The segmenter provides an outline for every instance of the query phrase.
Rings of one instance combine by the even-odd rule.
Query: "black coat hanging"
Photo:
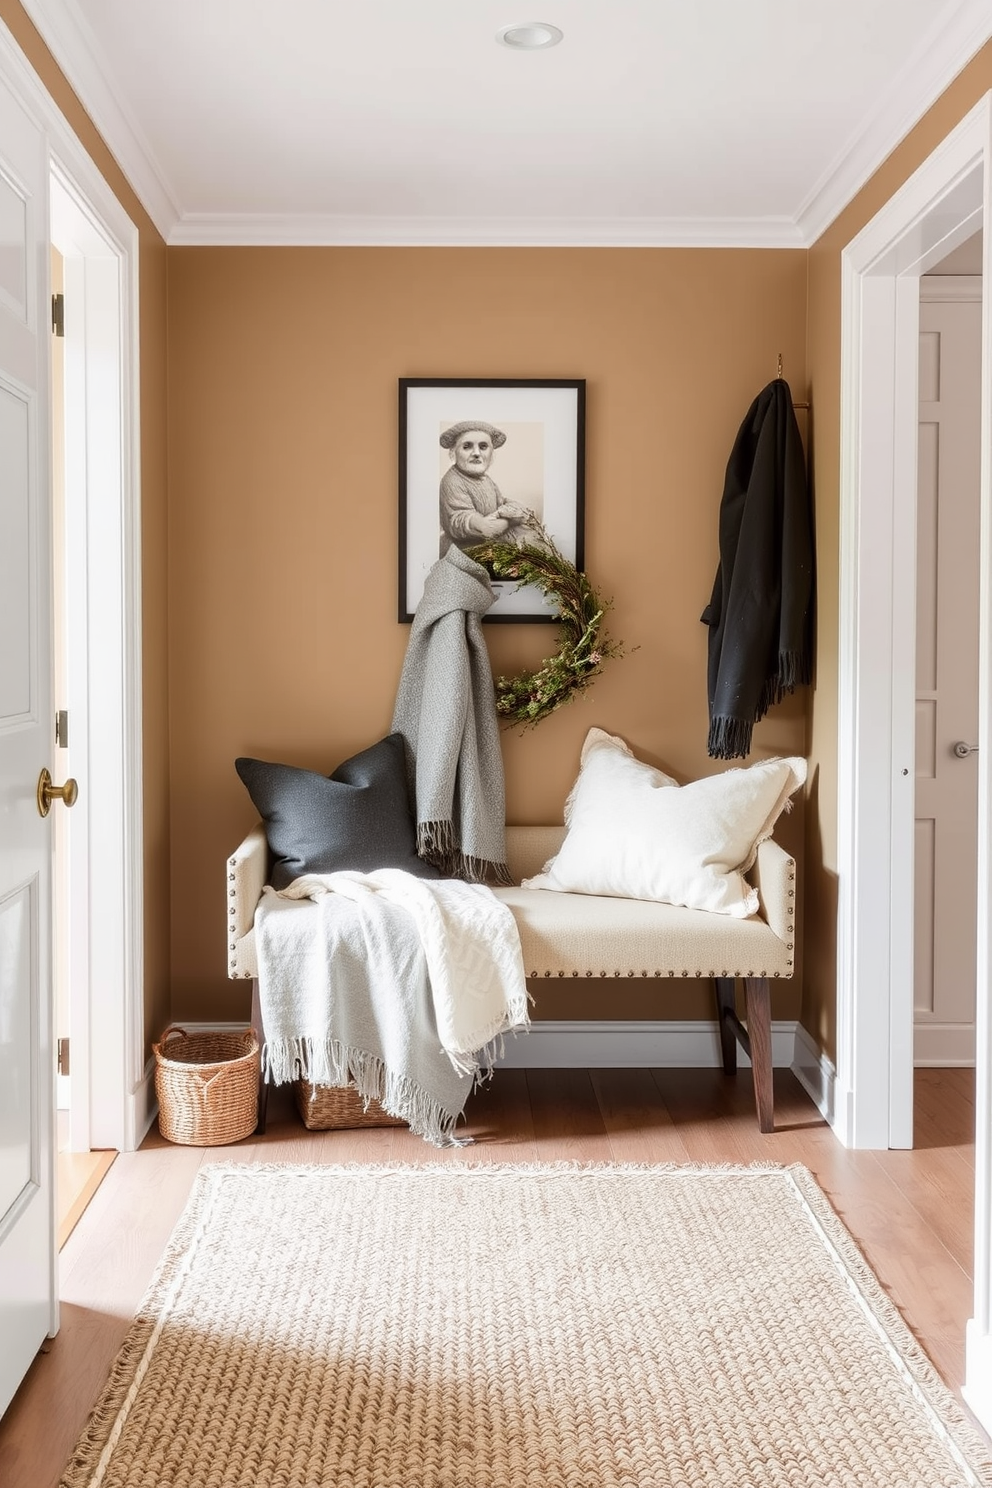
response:
[[[708,649],[709,756],[730,759],[749,754],[753,726],[782,695],[812,681],[813,659],[814,536],[803,450],[789,385],[779,376],[757,395],[741,426],[729,458],[719,516],[719,562],[711,599],[701,618],[710,627]]]

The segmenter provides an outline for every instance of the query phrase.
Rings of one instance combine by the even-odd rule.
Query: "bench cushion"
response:
[[[650,902],[561,893],[516,887],[494,890],[513,912],[520,933],[525,970],[531,977],[628,976],[706,978],[716,975],[791,978],[794,969],[795,863],[777,844],[771,839],[760,847],[751,878],[758,891],[760,915],[744,920]],[[228,861],[229,917],[228,968],[231,977],[256,977],[257,963],[252,922],[256,903],[266,880],[267,856],[264,828],[257,826]],[[519,880],[535,873],[558,849],[565,833],[563,826],[508,826],[507,857],[512,875]]]
[[[493,891],[512,911],[519,930],[525,971],[529,977],[699,977],[728,976],[791,977],[793,969],[792,942],[783,943],[762,918],[738,919],[654,902],[512,887]]]

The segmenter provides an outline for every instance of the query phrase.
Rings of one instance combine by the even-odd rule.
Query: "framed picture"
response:
[[[399,381],[399,620],[412,621],[429,570],[452,544],[466,549],[494,537],[528,542],[530,513],[535,515],[562,554],[580,570],[583,566],[585,380],[410,379]],[[536,588],[495,581],[496,599],[485,622],[554,622],[554,608]]]

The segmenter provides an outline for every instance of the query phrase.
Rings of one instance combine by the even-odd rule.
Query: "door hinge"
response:
[[[61,291],[52,295],[52,330],[56,337],[64,337],[64,295]]]
[[[67,749],[69,744],[69,716],[67,710],[62,709],[56,713],[55,728],[55,740],[57,748]]]
[[[67,1037],[57,1039],[57,1065],[58,1073],[63,1076],[69,1076],[70,1072],[70,1039]]]

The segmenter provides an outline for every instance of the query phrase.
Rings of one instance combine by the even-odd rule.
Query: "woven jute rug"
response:
[[[992,1484],[992,1455],[922,1353],[807,1170],[801,1167],[504,1167],[454,1164],[424,1167],[339,1168],[220,1165],[205,1167],[64,1480],[65,1488],[311,1488],[803,1488],[944,1488]]]

